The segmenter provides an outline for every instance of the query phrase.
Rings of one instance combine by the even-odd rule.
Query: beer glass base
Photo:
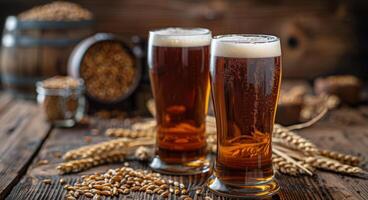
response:
[[[208,156],[203,160],[198,160],[180,164],[170,164],[166,163],[159,158],[159,156],[156,156],[152,161],[149,166],[155,171],[163,174],[178,175],[191,175],[205,173],[209,171],[210,169],[210,160]]]
[[[279,186],[275,179],[255,185],[236,186],[232,185],[225,184],[214,175],[213,175],[208,179],[207,183],[207,187],[213,192],[221,196],[236,198],[260,199],[271,196],[278,192],[279,188]]]

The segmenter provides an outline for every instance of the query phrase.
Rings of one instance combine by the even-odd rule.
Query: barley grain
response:
[[[65,180],[61,178],[59,181],[59,182],[61,185],[65,185],[66,183],[66,181]]]
[[[45,179],[41,181],[45,184],[51,184],[52,182],[52,180],[50,179]]]
[[[169,192],[167,191],[163,191],[165,192],[161,193],[160,197],[161,195],[161,197],[166,198],[169,196]]]
[[[87,192],[83,194],[85,195],[85,196],[89,198],[93,198],[94,195],[90,192]]]

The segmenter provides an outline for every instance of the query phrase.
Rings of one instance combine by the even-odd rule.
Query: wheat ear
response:
[[[120,137],[131,138],[150,137],[155,137],[155,133],[156,129],[153,127],[154,128],[142,129],[138,129],[136,130],[124,128],[110,128],[105,131],[105,135],[112,137]]]
[[[319,157],[307,157],[305,160],[305,161],[314,167],[326,170],[342,173],[351,174],[362,173],[364,172],[361,168],[348,165],[341,163],[335,160],[330,159],[322,156],[317,156]]]
[[[63,159],[66,160],[72,160],[90,157],[97,154],[99,155],[104,153],[113,151],[114,150],[122,149],[127,146],[130,140],[129,140],[125,138],[121,138],[121,139],[112,140],[96,144],[89,145],[72,150],[67,152],[63,155]]]
[[[278,156],[282,157],[287,161],[293,164],[302,170],[307,174],[312,176],[313,174],[313,172],[312,172],[300,163],[292,158],[286,154],[274,148],[273,147],[272,152]]]
[[[322,156],[336,160],[344,164],[353,165],[351,166],[356,166],[360,164],[361,160],[361,158],[356,156],[350,155],[328,150],[320,150],[319,152]]]
[[[313,155],[319,152],[317,148],[313,143],[306,139],[302,137],[282,126],[278,124],[274,125],[273,137],[281,139],[280,141],[281,141],[285,144],[294,148],[302,151],[306,154],[309,155]]]
[[[115,151],[113,152],[107,152],[107,153],[85,158],[78,160],[74,160],[59,164],[56,169],[57,169],[60,174],[64,174],[73,172],[77,172],[85,170],[102,164],[108,163],[112,163],[116,162],[123,161],[125,157],[125,152]]]

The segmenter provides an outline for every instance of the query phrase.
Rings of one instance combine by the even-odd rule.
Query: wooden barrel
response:
[[[93,20],[75,21],[22,21],[13,16],[9,16],[6,21],[2,41],[1,64],[1,77],[4,88],[18,96],[27,97],[31,98],[35,96],[35,83],[40,80],[57,75],[67,75],[67,61],[69,56],[75,45],[85,38],[93,33]]]
[[[81,41],[74,49],[69,57],[68,66],[68,75],[77,78],[83,79],[85,84],[88,103],[93,107],[101,109],[122,108],[127,104],[126,110],[133,106],[129,104],[129,97],[131,97],[141,82],[142,72],[141,62],[142,50],[139,46],[133,45],[129,41],[111,33],[98,33]],[[96,85],[96,83],[92,83],[97,79],[98,69],[105,68],[103,71],[106,73],[106,68],[114,68],[112,64],[106,65],[97,64],[90,60],[88,65],[91,71],[95,71],[96,75],[91,78],[86,77],[86,75],[82,73],[84,67],[87,67],[83,60],[87,57],[90,50],[97,47],[97,45],[105,45],[105,47],[101,46],[98,47],[102,53],[98,55],[96,54],[92,57],[98,57],[101,59],[111,59],[103,52],[109,51],[111,56],[127,57],[119,62],[126,70],[128,64],[126,60],[132,60],[132,67],[135,72],[131,77],[132,81],[126,90],[120,93],[120,95],[113,99],[101,99],[100,96],[96,96],[96,93],[93,94],[89,89],[91,85]],[[115,44],[121,47],[121,51],[111,51],[111,49],[107,50],[106,45],[110,45]],[[122,80],[128,77],[121,77],[117,78],[113,73],[108,78],[116,81],[117,79]],[[118,74],[125,74],[124,69],[120,68],[115,68]],[[111,88],[113,87],[105,85],[103,86]],[[105,93],[104,97],[109,97]],[[117,85],[121,86],[118,81]],[[101,77],[105,77],[102,73]],[[91,57],[92,53],[88,56]],[[110,71],[111,74],[114,71]],[[88,76],[91,76],[90,72]]]

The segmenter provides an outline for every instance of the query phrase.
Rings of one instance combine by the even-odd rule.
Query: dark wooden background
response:
[[[281,37],[284,56],[284,74],[289,77],[310,78],[322,75],[348,72],[367,77],[368,68],[367,63],[368,45],[366,20],[368,20],[368,1],[362,0],[284,0],[277,1],[273,0],[251,0],[247,1],[237,0],[134,0],[77,0],[72,2],[78,3],[92,11],[96,18],[96,31],[117,33],[128,38],[136,35],[146,38],[148,30],[167,26],[206,27],[211,29],[214,34],[235,33],[265,33],[274,34]],[[44,0],[0,0],[0,20],[2,25],[6,16],[13,15],[37,5],[49,2]]]

